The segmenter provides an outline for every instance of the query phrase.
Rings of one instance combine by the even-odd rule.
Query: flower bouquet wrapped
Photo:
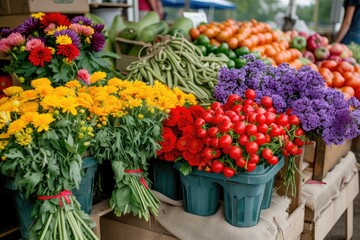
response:
[[[83,162],[82,155],[89,146],[94,136],[93,130],[94,122],[89,118],[87,108],[89,99],[82,98],[72,85],[80,83],[76,81],[68,82],[68,86],[53,88],[49,79],[41,78],[32,81],[31,85],[33,89],[27,90],[17,86],[9,87],[3,91],[8,96],[0,99],[0,152],[1,158],[0,167],[1,173],[10,178],[14,179],[14,184],[20,191],[24,192],[26,197],[36,197],[36,202],[32,214],[35,220],[30,232],[30,239],[98,239],[92,231],[93,223],[87,214],[80,209],[80,205],[71,192],[74,187],[78,188],[83,175],[82,166]]]
[[[112,71],[112,63],[106,60],[109,58],[117,58],[116,54],[110,52],[104,51],[105,42],[104,29],[104,25],[100,24],[93,24],[91,20],[83,16],[76,16],[71,19],[65,15],[58,13],[37,13],[32,15],[16,28],[12,29],[2,29],[0,43],[0,53],[10,56],[10,64],[5,66],[4,70],[14,75],[23,86],[30,87],[31,80],[36,78],[45,77],[49,78],[54,86],[62,86],[67,80],[76,79],[79,69],[85,69],[91,73],[100,70]]]
[[[195,96],[185,94],[180,90],[176,88],[172,90],[159,82],[155,82],[154,86],[150,86],[140,81],[129,82],[114,78],[107,81],[104,73],[95,73],[91,79],[92,85],[89,89],[89,98],[93,100],[92,113],[98,115],[102,122],[97,125],[96,132],[95,143],[90,149],[94,157],[100,161],[110,161],[114,172],[115,184],[110,200],[110,205],[116,215],[119,216],[130,213],[135,215],[148,221],[151,215],[157,215],[159,201],[153,194],[149,186],[148,171],[149,159],[156,156],[156,151],[161,148],[158,142],[162,140],[162,122],[167,114],[167,110],[178,105],[182,105],[186,102],[195,102]]]
[[[259,103],[255,103],[256,95],[255,90],[247,89],[243,98],[236,94],[230,94],[225,103],[213,102],[210,109],[205,109],[199,106],[185,107],[178,107],[171,109],[169,119],[164,121],[163,141],[159,143],[163,146],[158,152],[159,158],[169,161],[175,161],[183,159],[180,171],[185,175],[191,172],[193,167],[209,172],[220,173],[229,178],[241,173],[254,171],[259,164],[270,165],[278,164],[279,156],[287,156],[292,157],[302,153],[301,146],[308,140],[300,126],[300,118],[290,113],[277,113],[273,105],[273,99],[268,96],[263,96]],[[290,177],[286,180],[291,181]]]

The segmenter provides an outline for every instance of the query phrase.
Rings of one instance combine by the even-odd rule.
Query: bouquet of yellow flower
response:
[[[0,165],[1,173],[13,179],[16,188],[25,193],[26,197],[35,196],[37,200],[32,214],[35,220],[30,232],[30,239],[97,239],[91,229],[93,223],[87,214],[80,210],[80,205],[71,192],[74,187],[78,188],[83,174],[82,166],[83,162],[82,155],[88,148],[94,136],[93,129],[96,121],[89,118],[87,106],[90,106],[90,100],[82,96],[77,90],[80,83],[76,81],[71,81],[65,86],[55,88],[51,86],[51,81],[45,77],[31,81],[32,90],[26,90],[17,86],[9,87],[3,91],[8,96],[0,99],[0,154],[1,158]]]
[[[94,157],[100,161],[110,160],[114,172],[115,184],[110,201],[110,205],[113,209],[115,214],[119,216],[130,213],[145,219],[147,221],[151,215],[157,215],[159,202],[150,189],[147,170],[149,165],[148,160],[156,156],[156,152],[160,149],[159,143],[162,139],[162,120],[167,117],[168,110],[178,105],[184,106],[187,103],[192,104],[196,104],[195,96],[187,94],[176,88],[172,90],[159,82],[155,82],[154,86],[150,86],[140,81],[136,81],[132,82],[115,78],[110,79],[106,83],[104,73],[99,72],[93,75],[90,80],[93,84],[89,88],[89,98],[93,99],[94,108],[92,112],[100,117],[98,118],[103,120],[98,124],[95,133],[95,143],[91,146],[90,151]]]
[[[70,19],[68,16],[58,13],[40,13],[33,14],[20,25],[13,29],[4,28],[0,32],[0,53],[10,56],[10,64],[5,66],[4,70],[14,75],[23,86],[30,86],[32,79],[43,77],[48,77],[51,81],[53,86],[62,86],[67,80],[76,78],[80,69],[86,69],[90,74],[101,69],[110,72],[113,68],[113,63],[106,59],[118,57],[115,53],[104,51],[105,43],[104,24],[95,24],[88,18],[84,16],[76,16]]]

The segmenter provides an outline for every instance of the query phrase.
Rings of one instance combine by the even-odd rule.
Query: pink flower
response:
[[[8,53],[10,52],[12,48],[7,39],[8,38],[2,38],[4,39],[0,39],[0,52]]]
[[[80,69],[78,72],[78,76],[77,74],[78,79],[82,80],[83,81],[88,85],[90,85],[91,81],[90,83],[90,76],[89,72],[85,69]]]
[[[23,37],[20,33],[15,32],[13,33],[12,33],[7,37],[8,41],[9,44],[14,47],[16,46],[20,46],[24,45],[25,41],[24,35]]]
[[[29,40],[26,44],[25,50],[28,51],[32,51],[34,49],[39,47],[43,48],[45,47],[44,43],[39,39],[36,38]]]

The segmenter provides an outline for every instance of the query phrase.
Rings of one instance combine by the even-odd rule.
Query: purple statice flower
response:
[[[92,50],[96,52],[98,52],[102,51],[105,45],[105,38],[103,34],[98,32],[96,32],[92,35],[91,48]]]
[[[55,38],[62,35],[66,35],[71,38],[72,42],[72,44],[73,44],[79,49],[81,49],[81,44],[79,36],[73,31],[69,29],[64,29],[66,30],[55,31],[54,36]]]
[[[100,33],[105,29],[105,25],[103,24],[95,24],[92,26],[94,30],[96,33]]]
[[[92,24],[92,20],[84,16],[75,16],[71,21],[71,23],[76,23],[87,26],[91,26]]]
[[[28,36],[35,32],[37,32],[39,29],[39,19],[33,17],[29,17],[20,25],[15,30],[23,35]]]

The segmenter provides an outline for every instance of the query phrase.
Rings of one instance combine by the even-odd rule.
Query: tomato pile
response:
[[[206,146],[203,151],[203,156],[209,160],[208,165],[203,170],[218,173],[222,173],[228,178],[239,172],[245,171],[250,172],[254,170],[258,163],[277,164],[280,156],[298,155],[302,153],[302,147],[307,141],[303,131],[300,127],[300,121],[298,117],[294,115],[283,113],[277,114],[272,104],[272,99],[267,96],[263,96],[259,105],[255,101],[256,94],[254,90],[248,89],[245,93],[245,99],[242,99],[239,95],[233,94],[229,96],[225,105],[215,101],[203,116],[203,118],[197,118],[195,122],[196,136],[202,140]]]
[[[299,68],[303,65],[299,59],[301,57],[301,53],[298,49],[290,48],[289,43],[282,31],[274,30],[269,24],[254,20],[242,22],[237,22],[231,19],[228,19],[223,22],[213,22],[206,24],[202,24],[190,30],[190,35],[194,42],[200,37],[202,41],[197,41],[198,45],[205,45],[208,52],[216,52],[216,47],[229,48],[228,52],[236,51],[237,48],[246,47],[251,52],[259,53],[262,59],[267,59],[271,64],[276,65],[286,62],[296,68]],[[203,41],[205,35],[210,40]]]

